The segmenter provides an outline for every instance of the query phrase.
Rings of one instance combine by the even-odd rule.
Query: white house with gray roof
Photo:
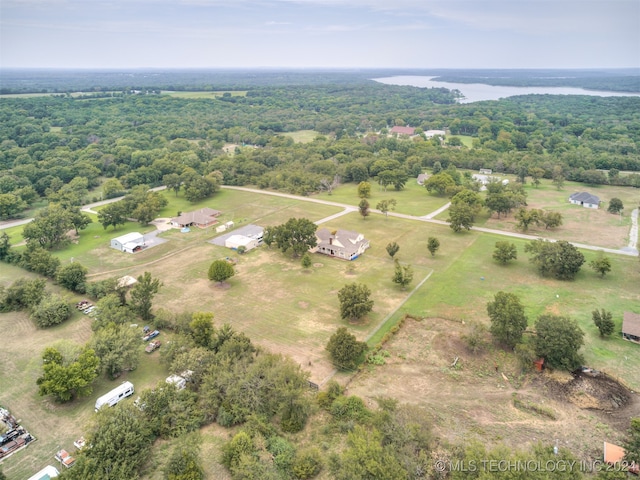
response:
[[[310,251],[348,260],[353,260],[363,253],[366,249],[370,247],[369,241],[365,239],[363,235],[357,232],[342,229],[331,231],[326,228],[322,228],[316,231],[317,242],[317,246]]]
[[[598,209],[600,201],[598,196],[591,194],[587,192],[576,192],[569,197],[570,203],[583,206],[585,208]]]

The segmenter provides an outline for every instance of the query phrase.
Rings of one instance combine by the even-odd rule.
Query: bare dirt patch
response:
[[[521,374],[512,355],[490,345],[479,355],[471,354],[462,338],[467,326],[457,321],[430,318],[420,321],[406,320],[398,334],[384,346],[390,355],[386,365],[367,369],[354,377],[348,386],[348,393],[357,395],[375,405],[375,397],[393,397],[404,403],[417,404],[432,414],[436,433],[450,442],[459,443],[475,438],[487,444],[506,443],[515,449],[540,441],[547,445],[553,445],[556,439],[586,461],[601,458],[602,441],[619,441],[629,426],[629,417],[640,415],[640,401],[637,394],[633,394],[617,383],[588,377],[558,377],[544,373]],[[515,398],[550,414],[539,414],[533,409],[515,408]]]

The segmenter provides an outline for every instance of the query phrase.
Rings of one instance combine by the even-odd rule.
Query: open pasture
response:
[[[417,216],[423,216],[431,213],[446,204],[450,200],[446,197],[439,197],[431,194],[422,186],[418,185],[415,178],[409,178],[403,190],[397,191],[391,186],[385,190],[372,180],[370,181],[371,185],[371,195],[367,199],[371,209],[375,209],[377,204],[382,200],[386,200],[395,199],[397,203],[394,212]],[[326,191],[313,196],[316,198],[357,206],[361,200],[357,193],[357,185],[351,183],[343,184],[334,189],[330,196]]]

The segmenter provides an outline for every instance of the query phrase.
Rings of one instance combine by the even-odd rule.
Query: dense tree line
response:
[[[356,77],[332,75],[325,84],[299,78],[297,83],[259,84],[246,78],[245,95],[225,95],[210,100],[131,95],[116,98],[84,99],[69,97],[5,98],[0,103],[0,217],[13,218],[41,198],[72,205],[91,198],[91,193],[106,177],[104,197],[141,185],[157,186],[169,175],[182,176],[191,171],[191,191],[185,183],[183,191],[201,195],[195,179],[217,172],[219,184],[251,184],[303,194],[318,191],[338,177],[343,181],[359,183],[370,178],[384,187],[402,188],[407,179],[435,165],[474,169],[485,168],[516,174],[523,168],[535,178],[553,178],[556,169],[565,179],[593,184],[607,183],[640,186],[640,175],[620,175],[621,170],[640,171],[640,99],[631,97],[527,96],[462,105],[455,103],[455,95],[445,90],[383,85]],[[413,140],[387,136],[388,129],[395,125],[416,126],[418,134],[429,129],[448,129],[452,135],[469,135],[475,138],[471,150],[450,139],[446,142],[421,136]],[[295,143],[282,133],[306,129],[314,129],[322,135],[310,144]],[[225,142],[240,145],[233,156],[221,150]],[[232,86],[237,90],[243,85],[241,75]]]

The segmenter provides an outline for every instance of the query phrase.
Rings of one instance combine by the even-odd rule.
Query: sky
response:
[[[339,68],[616,68],[640,67],[640,0],[0,0],[0,68],[254,68],[258,67]]]

